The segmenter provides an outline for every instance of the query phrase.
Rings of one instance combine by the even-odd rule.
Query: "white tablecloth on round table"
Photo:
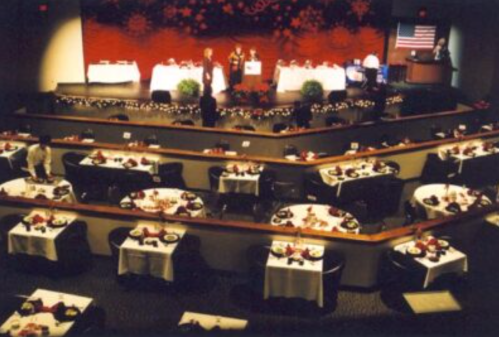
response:
[[[274,297],[295,298],[302,298],[312,301],[316,301],[319,307],[323,307],[323,284],[322,280],[323,266],[323,260],[311,262],[305,259],[302,267],[299,263],[294,262],[288,265],[288,258],[278,258],[269,253],[269,255],[266,266],[264,288],[264,298]],[[311,250],[318,250],[324,252],[324,247],[322,246],[305,244]],[[286,247],[288,243],[279,241],[275,241],[271,244]]]
[[[306,80],[317,80],[322,84],[325,91],[340,90],[345,90],[346,86],[346,79],[345,70],[340,67],[333,67],[319,66],[315,68],[295,67],[289,67],[277,66],[275,75],[277,84],[277,92],[281,93],[289,91],[299,91]]]
[[[27,231],[26,226],[20,223],[8,232],[8,250],[9,254],[25,254],[35,256],[40,256],[52,261],[57,261],[58,259],[55,241],[58,236],[73,223],[76,218],[75,215],[63,212],[58,212],[55,216],[56,219],[63,219],[67,221],[68,226],[57,228],[52,228],[46,227],[46,232],[44,233],[31,227],[31,231]],[[44,211],[36,210],[30,213],[30,217],[38,214],[45,218],[48,218]]]
[[[475,202],[476,198],[477,197],[468,195],[469,189],[456,185],[434,184],[427,185],[424,185],[416,189],[413,196],[413,203],[415,203],[419,210],[425,212],[428,219],[434,219],[454,215],[456,215],[445,209],[449,204],[449,202],[442,200],[442,197],[455,194],[457,198],[457,202],[460,204],[462,212],[466,212],[469,206]],[[424,198],[430,198],[433,194],[439,199],[440,203],[436,206],[428,205],[423,202]],[[487,197],[483,196],[483,200],[491,201]],[[446,186],[448,186],[448,191],[446,190]]]
[[[306,228],[324,231],[331,231],[336,230],[340,232],[349,232],[340,225],[346,217],[337,217],[329,214],[329,209],[332,207],[328,205],[308,204],[300,204],[282,208],[284,209],[289,209],[293,213],[293,217],[288,219],[281,219],[280,223],[277,222],[279,218],[274,214],[271,220],[271,225],[276,226],[284,226],[289,220],[293,223],[295,227]],[[312,208],[312,212],[316,214],[317,218],[326,222],[327,226],[321,226],[317,224],[311,226],[304,223],[303,219],[307,216],[309,208]],[[357,234],[360,232],[360,227],[351,232]],[[345,216],[350,214],[345,212]],[[358,222],[355,218],[354,221]]]
[[[14,180],[9,181],[0,185],[0,190],[5,190],[9,196],[14,197],[21,197],[25,198],[34,199],[38,194],[42,194],[46,196],[49,200],[54,200],[54,189],[59,186],[70,186],[69,193],[65,195],[61,198],[54,201],[69,202],[75,202],[76,198],[72,189],[72,185],[68,181],[64,180],[59,181],[52,184],[48,184],[32,183],[27,184],[26,178],[19,178]]]
[[[436,278],[444,274],[451,273],[460,273],[467,272],[468,269],[467,256],[463,253],[451,247],[446,252],[446,254],[441,256],[439,262],[433,262],[428,259],[428,257],[416,258],[415,259],[418,263],[425,267],[426,271],[425,279],[423,284],[424,288],[428,287]],[[415,245],[415,241],[411,241],[396,246],[393,249],[403,254],[406,254],[408,248]]]
[[[43,325],[48,327],[50,332],[50,336],[63,336],[69,332],[75,322],[71,321],[65,322],[58,322],[52,313],[38,313],[34,315],[26,316],[20,316],[16,311],[0,328],[0,333],[5,334],[9,331],[11,337],[26,336],[20,334],[26,327],[26,326],[35,322],[39,325]],[[69,294],[56,292],[42,289],[37,289],[29,298],[29,300],[36,300],[41,299],[45,307],[51,307],[59,302],[63,302],[67,306],[77,306],[83,314],[92,303],[94,301],[90,298]],[[12,329],[11,326],[16,321],[18,321],[20,328],[18,329]]]
[[[319,171],[324,183],[331,186],[335,186],[338,185],[337,196],[339,197],[341,194],[341,188],[343,184],[354,181],[358,181],[362,179],[370,178],[393,175],[396,173],[393,168],[387,166],[381,171],[374,171],[374,163],[371,161],[361,161],[359,162],[350,162],[340,163],[336,165],[330,167],[324,168]],[[339,166],[342,170],[343,173],[340,177],[344,179],[339,181],[339,177],[333,174],[330,174],[329,171],[335,171],[335,166]],[[359,174],[359,177],[355,178],[351,177],[345,174],[346,170],[354,168],[355,172]]]
[[[178,202],[162,212],[165,214],[170,215],[175,215],[175,213],[180,206],[187,206],[189,201],[182,199],[181,195],[187,192],[179,189],[167,188],[159,188],[153,189],[144,190],[145,198],[140,200],[136,199],[133,200],[136,206],[146,212],[156,213],[159,212],[156,200],[173,200]],[[202,209],[194,211],[189,211],[192,217],[205,217],[206,212],[204,206]],[[120,203],[127,203],[132,201],[129,197],[125,197]],[[191,202],[197,202],[203,204],[202,198],[198,197]]]
[[[150,90],[151,92],[156,90],[177,91],[177,86],[182,80],[189,79],[193,79],[200,83],[202,88],[203,83],[202,78],[203,67],[181,67],[177,65],[166,65],[158,64],[153,69]],[[214,67],[213,74],[213,79],[212,86],[213,94],[217,94],[227,89],[226,82],[222,67]]]
[[[177,247],[178,243],[164,245],[158,238],[149,238],[145,240],[153,240],[157,242],[157,247],[145,244],[141,246],[138,241],[128,237],[120,247],[118,274],[121,275],[129,273],[140,275],[149,275],[169,281],[174,281],[174,273],[172,257],[173,253]],[[174,230],[166,228],[167,233],[176,233],[182,238],[185,233],[185,230],[176,229]],[[149,228],[150,232],[155,233],[159,231],[158,228],[146,225],[139,225],[137,229]]]
[[[110,84],[117,83],[136,82],[140,82],[140,72],[137,64],[138,63],[134,62],[125,64],[124,63],[108,64],[103,63],[101,64],[89,64],[88,71],[87,75],[89,83],[106,83]]]

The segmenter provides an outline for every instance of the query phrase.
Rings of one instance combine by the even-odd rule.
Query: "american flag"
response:
[[[398,27],[396,43],[396,48],[417,49],[431,49],[434,47],[436,32],[436,26],[422,25],[409,24],[403,23],[399,23]]]

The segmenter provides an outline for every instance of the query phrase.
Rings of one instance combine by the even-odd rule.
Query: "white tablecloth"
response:
[[[445,160],[450,158],[458,161],[459,163],[458,173],[461,174],[463,170],[463,168],[465,161],[480,157],[488,156],[499,152],[497,148],[493,147],[490,151],[485,151],[484,146],[485,142],[481,140],[474,140],[476,141],[467,142],[439,147],[438,152],[441,159]],[[474,148],[473,153],[464,154],[464,151],[470,148]],[[457,148],[459,151],[459,153],[452,153]]]
[[[16,155],[20,154],[22,152],[27,150],[27,147],[26,143],[21,142],[1,141],[0,142],[0,158],[7,160],[8,160],[10,167],[13,168],[12,163],[12,162]],[[8,149],[5,148],[8,143],[11,147],[12,148]]]
[[[121,275],[129,273],[141,275],[149,275],[169,281],[174,281],[174,273],[172,255],[179,243],[175,243],[166,245],[157,238],[146,238],[145,241],[156,241],[157,247],[151,245],[145,244],[141,246],[138,241],[128,237],[120,247],[119,263],[118,274]],[[166,228],[167,233],[177,233],[181,238],[185,234],[185,230],[176,229],[174,230]],[[148,227],[152,233],[156,233],[160,230],[154,226],[140,225],[136,228],[141,229]]]
[[[460,186],[452,185],[448,185],[448,190],[446,190],[446,184],[430,184],[428,185],[423,185],[415,190],[412,201],[416,204],[417,208],[421,212],[425,213],[428,219],[434,219],[454,215],[454,213],[450,212],[446,209],[450,202],[442,199],[442,198],[447,196],[450,197],[455,196],[456,202],[460,204],[462,212],[466,212],[469,206],[473,204],[476,200],[476,197],[468,194],[469,189]],[[435,206],[429,205],[424,202],[424,199],[432,197],[432,195],[436,196],[440,203]],[[490,201],[485,195],[481,198],[490,202]]]
[[[390,167],[386,166],[381,170],[374,170],[374,163],[372,160],[364,161],[346,162],[322,169],[319,172],[325,184],[332,186],[338,185],[337,196],[339,197],[341,194],[342,185],[348,182],[357,181],[361,179],[372,178],[376,177],[394,175],[395,171]],[[345,174],[348,169],[354,169],[357,174],[359,174],[359,177],[351,177]],[[341,167],[342,173],[340,176],[335,175],[335,167]]]
[[[246,173],[243,175],[237,175],[233,173],[224,172],[221,176],[219,182],[219,193],[235,193],[259,195],[259,184],[260,174],[250,174]],[[245,172],[251,167],[246,164],[229,164],[227,167],[237,165],[238,169]]]
[[[26,178],[17,178],[19,179],[12,180],[0,185],[0,190],[4,190],[9,196],[14,197],[21,197],[25,198],[34,199],[37,195],[41,194],[46,196],[49,200],[54,200],[54,189],[59,186],[69,186],[69,193],[58,199],[55,199],[55,201],[67,202],[75,202],[76,200],[75,196],[72,189],[71,185],[67,180],[62,180],[52,184],[27,183]]]
[[[276,71],[277,92],[281,93],[289,91],[299,91],[306,80],[317,80],[322,84],[325,91],[340,90],[345,90],[346,86],[346,79],[345,70],[340,67],[333,67],[319,66],[315,68],[295,67],[287,67],[277,66]]]
[[[203,70],[202,67],[181,67],[177,65],[166,65],[158,64],[153,69],[150,90],[151,92],[157,90],[177,91],[177,86],[182,80],[191,79],[198,81],[203,86],[202,75]],[[212,86],[213,94],[217,94],[227,89],[226,82],[222,67],[214,67],[213,74],[213,81]]]
[[[451,247],[446,252],[446,254],[441,256],[439,262],[433,262],[428,259],[428,257],[416,258],[414,260],[426,268],[426,274],[423,286],[425,288],[433,282],[438,277],[444,274],[451,273],[460,273],[467,272],[468,269],[467,256],[463,253]],[[407,249],[415,245],[415,241],[412,241],[398,245],[394,249],[401,253],[406,254]]]
[[[46,226],[46,222],[41,225],[46,229],[45,233],[39,230],[36,230],[33,225],[29,232],[24,224],[20,223],[13,228],[8,234],[8,250],[9,254],[25,254],[35,256],[40,256],[53,261],[57,261],[58,259],[55,241],[56,239],[76,218],[74,214],[58,212],[55,216],[56,219],[65,219],[69,225],[61,228],[51,228]],[[51,214],[46,214],[46,211],[40,210],[36,210],[30,213],[30,217],[38,214],[47,220]]]
[[[302,298],[312,301],[316,301],[319,307],[323,307],[323,285],[322,280],[323,264],[323,260],[312,262],[304,259],[303,267],[296,262],[288,264],[288,258],[277,258],[270,253],[266,265],[264,289],[264,298],[274,297],[295,298]],[[324,247],[320,246],[307,244],[305,246],[312,250],[319,250],[324,252]],[[274,241],[272,245],[279,245],[285,247],[289,243],[278,241]]]
[[[182,317],[178,325],[188,324],[192,322],[198,322],[202,328],[206,330],[211,330],[217,326],[223,330],[244,330],[248,324],[247,320],[238,319],[234,318],[219,316],[210,315],[191,312],[185,312]]]
[[[275,214],[272,216],[271,225],[276,226],[285,226],[288,221],[291,221],[295,227],[306,228],[323,231],[329,231],[348,232],[348,230],[339,225],[345,220],[345,217],[351,217],[352,220],[358,223],[356,219],[352,217],[349,213],[345,212],[343,216],[339,217],[330,215],[329,212],[331,206],[326,205],[308,204],[301,204],[283,208],[282,210],[286,210],[289,209],[293,214],[293,218],[281,219]],[[304,219],[311,214],[315,214],[315,220],[306,222]],[[360,226],[356,229],[351,231],[351,233],[359,234]]]
[[[120,64],[122,63],[111,64],[107,64],[103,63],[99,64],[89,64],[88,71],[87,75],[89,83],[106,83],[110,84],[117,83],[136,82],[140,82],[140,74],[137,63],[133,62],[134,63]]]
[[[18,337],[26,326],[33,323],[39,325],[49,326],[49,336],[64,336],[71,328],[75,322],[58,322],[57,323],[52,313],[38,313],[34,315],[21,317],[16,311],[0,328],[0,333],[5,333],[9,332],[11,337]],[[41,299],[43,301],[43,305],[49,307],[54,305],[62,301],[66,306],[77,306],[83,314],[94,300],[90,298],[40,289],[38,289],[30,296],[29,300]],[[16,329],[12,329],[12,324],[18,321],[20,328]]]
[[[131,152],[112,151],[102,150],[96,150],[91,154],[83,159],[80,163],[80,165],[91,166],[95,166],[104,168],[117,169],[125,169],[124,164],[128,162],[131,159],[137,162],[137,166],[129,168],[129,170],[139,171],[146,172],[153,174],[155,169],[159,162],[159,156],[156,156],[148,154],[143,154]],[[98,153],[96,152],[100,152],[107,160],[104,164],[94,165],[92,162],[92,158]],[[141,161],[143,158],[147,159],[151,163],[148,165],[143,165]]]
[[[161,211],[165,214],[174,216],[179,207],[185,207],[188,205],[189,201],[182,199],[181,195],[187,191],[178,189],[168,188],[159,188],[157,189],[150,189],[142,191],[146,196],[142,199],[134,199],[133,202],[135,203],[136,207],[146,212],[157,213]],[[205,207],[199,210],[189,211],[192,217],[205,217]],[[125,197],[120,203],[127,203],[132,201],[129,197]],[[198,197],[191,202],[194,202],[203,204],[202,198]]]

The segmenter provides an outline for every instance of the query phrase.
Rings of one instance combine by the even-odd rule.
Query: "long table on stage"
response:
[[[309,80],[317,80],[323,85],[323,89],[327,91],[345,90],[346,86],[346,80],[345,69],[340,67],[329,67],[321,65],[314,68],[310,68],[295,66],[277,66],[274,80],[277,84],[277,92],[297,91],[301,90],[303,83]]]
[[[202,76],[203,68],[200,66],[190,66],[168,65],[159,64],[154,67],[152,75],[150,90],[151,92],[156,90],[177,91],[177,86],[182,80],[189,79],[197,80],[202,85]],[[213,94],[217,94],[226,90],[227,86],[223,71],[223,67],[215,67],[213,71],[213,81],[212,86]]]
[[[138,66],[136,62],[126,62],[122,62],[114,63],[104,63],[90,64],[88,67],[88,71],[87,75],[89,83],[100,83],[113,84],[117,83],[140,82],[141,75]]]
[[[447,62],[431,60],[422,60],[411,58],[407,58],[407,69],[406,82],[416,84],[442,84],[447,82],[449,78],[449,73],[451,70],[450,64]]]

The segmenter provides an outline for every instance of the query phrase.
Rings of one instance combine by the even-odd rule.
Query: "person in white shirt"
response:
[[[28,171],[31,177],[35,180],[52,180],[51,167],[51,160],[52,152],[49,146],[51,142],[51,137],[47,135],[43,135],[45,136],[40,136],[38,144],[35,144],[29,147],[28,151],[27,158]]]
[[[373,52],[366,57],[363,62],[363,66],[365,69],[365,74],[367,82],[367,90],[371,90],[376,86],[377,78],[378,71],[380,67],[380,62],[377,56],[377,53]]]

